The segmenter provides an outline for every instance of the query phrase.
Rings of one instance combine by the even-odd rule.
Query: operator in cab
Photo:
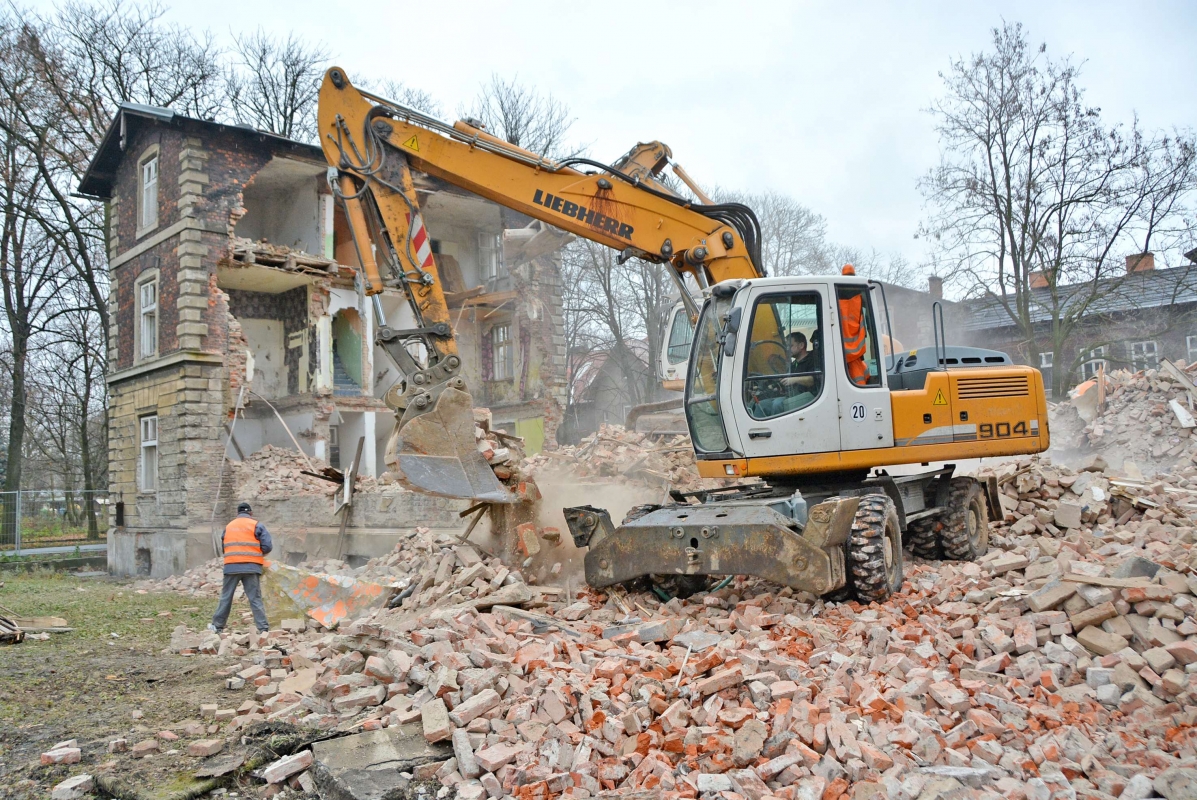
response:
[[[790,375],[782,380],[782,384],[788,387],[798,387],[816,394],[822,377],[820,360],[817,353],[812,349],[808,349],[808,342],[806,336],[800,331],[793,331],[788,336],[790,361],[789,370]]]

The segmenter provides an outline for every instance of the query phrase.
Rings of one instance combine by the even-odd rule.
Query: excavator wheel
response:
[[[847,543],[848,582],[858,600],[863,603],[883,602],[900,589],[903,579],[903,550],[897,512],[893,502],[887,495],[869,494],[861,498]]]
[[[905,543],[914,555],[927,560],[938,560],[942,557],[939,539],[939,531],[940,521],[939,514],[931,517],[923,518],[909,523],[904,539]]]
[[[951,480],[948,508],[939,521],[939,541],[944,559],[960,561],[973,561],[987,553],[989,539],[986,497],[982,484],[972,478],[958,477]]]

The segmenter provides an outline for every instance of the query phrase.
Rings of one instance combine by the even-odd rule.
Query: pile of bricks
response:
[[[1197,399],[1192,378],[1197,375],[1197,364],[1186,367],[1164,363],[1161,368],[1137,372],[1117,370],[1106,375],[1106,397],[1104,407],[1095,409],[1095,416],[1087,422],[1076,418],[1052,429],[1054,439],[1058,430],[1065,436],[1058,443],[1068,447],[1103,454],[1109,462],[1131,478],[1149,476],[1158,468],[1178,469],[1197,462],[1197,437],[1193,417]],[[1061,416],[1075,413],[1068,407]],[[1086,405],[1085,401],[1077,400],[1078,407]],[[1095,404],[1095,396],[1088,401]]]
[[[724,485],[723,481],[701,479],[698,475],[695,458],[688,436],[676,436],[659,441],[646,434],[627,430],[617,425],[603,424],[597,433],[585,439],[578,446],[567,446],[554,451],[541,453],[525,461],[523,468],[527,474],[535,475],[542,470],[552,472],[567,468],[581,478],[617,478],[655,487],[665,487],[682,491],[691,491]]]
[[[1099,507],[1093,489],[1119,480],[1096,472],[1077,474],[1039,459],[1003,468],[1003,492],[1016,502],[992,535],[993,549],[977,563],[908,562],[904,590],[885,605],[829,604],[749,579],[683,600],[636,594],[584,592],[575,598],[530,589],[510,570],[498,590],[519,584],[526,600],[500,604],[470,602],[492,593],[501,565],[442,538],[408,542],[366,570],[421,587],[397,608],[383,609],[330,633],[293,621],[265,636],[226,633],[218,648],[233,695],[204,710],[231,735],[258,720],[286,720],[324,730],[356,731],[419,723],[428,740],[451,742],[454,758],[418,769],[416,777],[435,777],[463,798],[637,796],[812,800],[879,797],[931,800],[942,797],[1186,797],[1197,780],[1197,582],[1189,556],[1194,526],[1173,509]],[[1166,485],[1148,496],[1167,497]]]

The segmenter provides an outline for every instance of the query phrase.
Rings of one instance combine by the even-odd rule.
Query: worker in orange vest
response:
[[[269,627],[260,589],[260,578],[265,560],[264,556],[272,551],[272,540],[265,526],[252,517],[252,509],[248,503],[242,501],[237,508],[238,516],[226,526],[222,538],[222,547],[224,560],[222,593],[216,612],[208,629],[218,633],[225,627],[231,608],[236,588],[239,582],[251,608],[258,633],[266,633]]]
[[[867,329],[863,320],[863,295],[859,292],[847,297],[842,297],[838,300],[846,365],[849,379],[856,385],[863,386],[867,384],[870,374],[868,366],[865,362]],[[853,265],[847,264],[842,267],[842,275],[856,275]]]

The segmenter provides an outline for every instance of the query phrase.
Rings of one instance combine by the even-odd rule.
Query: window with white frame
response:
[[[1197,359],[1197,335],[1188,335],[1186,338],[1186,364],[1193,364]]]
[[[1145,370],[1158,368],[1159,361],[1157,345],[1156,341],[1143,341],[1131,343],[1131,358],[1133,370]]]
[[[137,224],[138,236],[156,227],[158,222],[158,193],[159,159],[156,146],[151,152],[143,157],[139,164],[138,216]]]
[[[477,234],[479,267],[483,281],[492,281],[500,277],[501,267],[501,243],[499,235],[481,232]]]
[[[139,487],[141,492],[156,492],[158,479],[158,415],[140,417],[140,452]]]
[[[511,339],[511,328],[510,324],[495,325],[491,330],[492,355],[493,359],[492,368],[492,379],[498,381],[513,378],[513,349]]]
[[[1039,355],[1039,368],[1043,377],[1045,385],[1049,387],[1052,385],[1052,371],[1054,363],[1054,352],[1041,352]]]
[[[138,330],[138,357],[142,359],[151,358],[157,355],[158,347],[158,306],[157,277],[155,276],[137,284],[138,313],[140,322]]]
[[[1096,376],[1099,370],[1104,367],[1108,372],[1108,363],[1106,359],[1107,353],[1107,346],[1104,345],[1087,350],[1083,349],[1079,352],[1084,360],[1081,366],[1081,372],[1082,380],[1087,380]]]

